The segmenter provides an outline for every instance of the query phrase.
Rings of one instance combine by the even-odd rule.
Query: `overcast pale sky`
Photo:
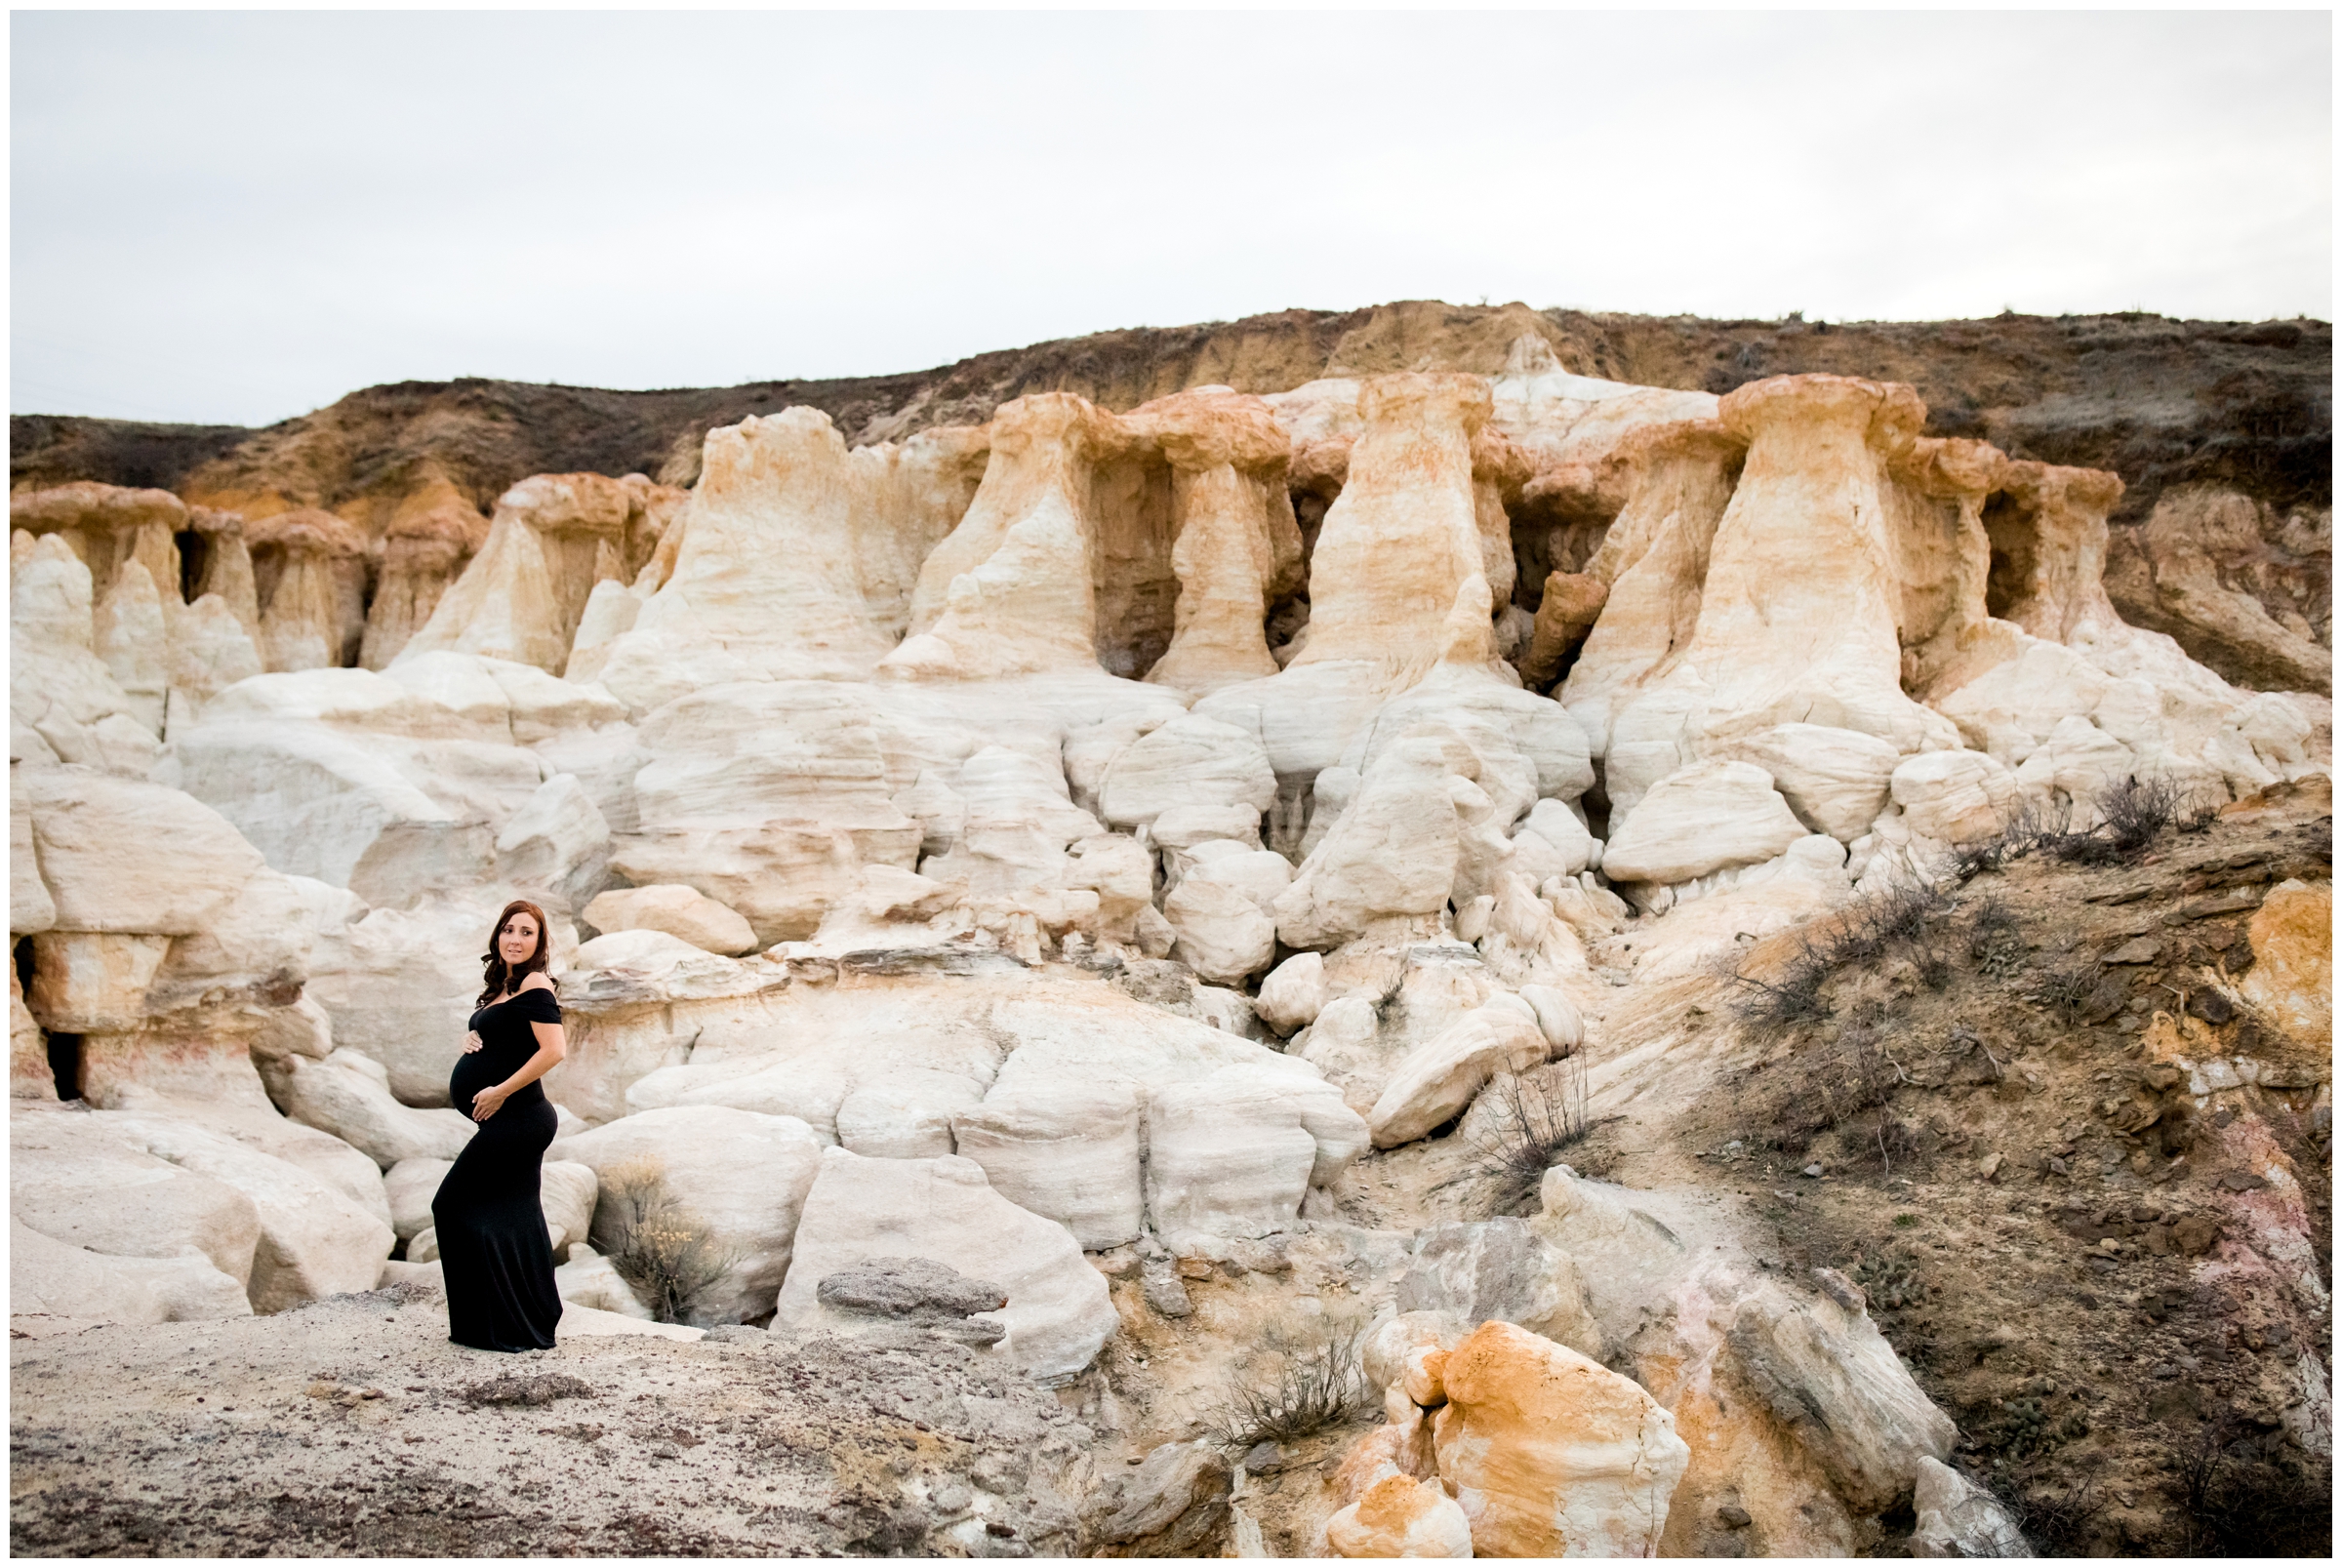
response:
[[[1085,332],[1421,298],[1701,315],[1916,318],[2140,308],[2193,317],[2331,316],[2331,20],[2325,13],[1985,15],[1189,14],[17,14],[12,15],[12,411],[268,423],[375,382],[469,375],[631,388],[886,373]]]

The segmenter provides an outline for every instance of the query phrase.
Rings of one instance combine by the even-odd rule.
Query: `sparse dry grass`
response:
[[[660,1322],[688,1323],[697,1321],[705,1298],[739,1259],[710,1240],[703,1226],[667,1189],[660,1163],[648,1158],[617,1165],[604,1173],[590,1235],[593,1243]]]

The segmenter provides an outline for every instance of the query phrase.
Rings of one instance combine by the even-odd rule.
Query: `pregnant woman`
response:
[[[548,977],[545,916],[535,904],[515,900],[501,914],[485,960],[485,985],[469,1022],[470,1036],[450,1079],[451,1102],[478,1126],[444,1180],[431,1204],[445,1278],[451,1340],[481,1349],[511,1351],[553,1347],[562,1306],[554,1281],[548,1230],[541,1205],[542,1158],[556,1131],[556,1115],[539,1081],[566,1054],[560,1009]]]

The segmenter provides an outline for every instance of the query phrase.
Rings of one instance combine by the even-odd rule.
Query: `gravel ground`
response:
[[[12,1337],[12,1550],[19,1555],[264,1555],[1062,1554],[1081,1548],[1075,1508],[1091,1485],[1090,1434],[1050,1392],[1020,1382],[958,1346],[910,1331],[795,1343],[738,1328],[693,1342],[635,1335],[570,1338],[550,1351],[507,1356],[451,1345],[437,1292],[405,1285],[328,1300],[278,1316],[143,1327],[86,1327],[17,1319]]]

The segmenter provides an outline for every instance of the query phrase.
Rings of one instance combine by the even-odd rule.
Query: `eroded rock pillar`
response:
[[[923,565],[911,606],[910,636],[880,666],[893,676],[914,679],[981,679],[1045,671],[1096,670],[1096,596],[1092,574],[1093,524],[1088,512],[1092,469],[1133,439],[1120,420],[1069,393],[1041,393],[1004,404],[995,414],[986,476],[963,520]]]
[[[1957,730],[1904,694],[1898,623],[1902,595],[1889,532],[1886,462],[1913,440],[1925,410],[1910,387],[1826,375],[1778,377],[1742,387],[1722,399],[1721,423],[1751,443],[1743,473],[1716,532],[1694,631],[1676,665],[1620,713],[1610,738],[1607,782],[1614,809],[1628,808],[1658,780],[1699,759],[1709,742],[1799,721],[1875,735],[1904,752],[1958,744]]]
[[[1171,646],[1145,678],[1200,695],[1228,685],[1276,674],[1264,630],[1270,595],[1284,552],[1298,560],[1299,542],[1283,481],[1288,442],[1265,401],[1241,394],[1189,392],[1149,404],[1129,415],[1129,423],[1155,441],[1174,470],[1174,543],[1171,563],[1180,583]]]

